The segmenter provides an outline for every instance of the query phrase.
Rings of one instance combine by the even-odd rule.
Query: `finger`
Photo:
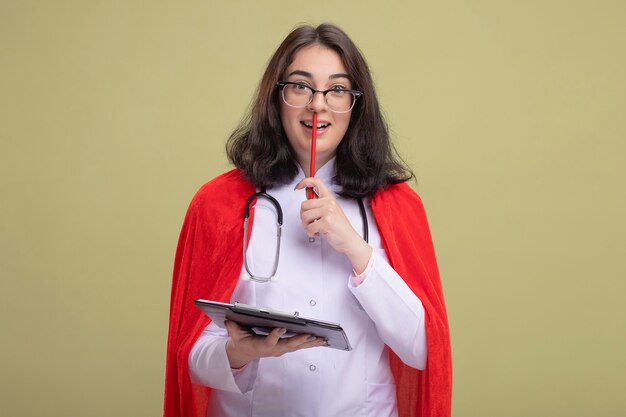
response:
[[[255,336],[255,333],[250,329],[242,326],[235,322],[230,320],[225,320],[225,325],[228,333],[230,337],[236,340],[241,340],[247,337]]]
[[[320,198],[332,196],[332,193],[327,187],[323,180],[318,178],[307,177],[309,178],[305,178],[296,185],[295,189],[298,190],[310,187],[316,189],[317,193]]]
[[[315,341],[317,338],[316,336],[308,334],[302,334],[286,339],[284,339],[285,344],[292,348],[296,348],[302,344]]]
[[[303,227],[310,236],[317,233],[323,234],[337,232],[352,229],[351,225],[339,206],[333,203],[327,204],[322,207],[301,211],[301,222]]]
[[[239,334],[241,330],[240,326],[236,323],[230,320],[225,320],[224,322],[226,329],[228,333],[231,337],[235,334]]]
[[[339,214],[344,212],[341,207],[338,203],[334,196],[317,199],[305,200],[301,203],[300,212],[301,217],[305,213],[314,210],[320,210],[314,213],[318,218],[326,215]]]
[[[308,348],[322,346],[327,346],[327,342],[325,338],[313,336],[314,335],[300,335],[281,341],[286,343],[284,347],[290,351],[293,351]]]
[[[304,227],[306,227],[313,222],[318,221],[326,217],[328,213],[327,212],[328,210],[324,208],[316,208],[314,209],[306,210],[301,212],[301,221]]]
[[[298,346],[298,350],[316,347],[324,347],[329,346],[329,344],[327,340],[323,338],[316,338],[315,340],[308,342],[306,342]]]
[[[329,203],[329,201],[334,201],[329,198],[330,197],[326,197],[322,198],[312,199],[302,201],[300,209],[301,213],[304,211],[311,210],[317,208],[323,207],[325,205]]]
[[[286,330],[285,328],[274,328],[265,338],[265,342],[268,347],[272,347],[278,344],[279,341],[281,337],[285,334]]]
[[[323,222],[319,221],[316,221],[304,226],[304,228],[306,232],[309,237],[314,237],[327,234],[330,232],[328,228],[324,226]]]

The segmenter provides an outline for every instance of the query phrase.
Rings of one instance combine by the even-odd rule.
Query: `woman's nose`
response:
[[[308,107],[311,111],[318,112],[325,109],[326,107],[325,97],[323,93],[319,92],[315,92]]]

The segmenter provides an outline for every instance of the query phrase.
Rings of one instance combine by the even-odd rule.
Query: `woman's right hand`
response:
[[[230,338],[226,346],[226,350],[231,368],[236,369],[241,368],[254,359],[264,357],[277,357],[290,352],[313,347],[326,346],[327,344],[326,339],[304,334],[295,336],[288,338],[281,339],[281,336],[285,333],[285,329],[277,328],[273,329],[267,336],[260,336],[230,320],[226,320],[225,323]]]

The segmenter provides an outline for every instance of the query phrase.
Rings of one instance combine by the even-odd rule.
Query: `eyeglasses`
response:
[[[336,87],[326,90],[317,90],[305,84],[300,83],[279,81],[277,85],[282,92],[282,99],[289,107],[301,108],[305,107],[311,103],[316,93],[322,93],[326,104],[330,110],[336,113],[346,113],[352,110],[357,99],[363,95],[362,91],[345,89],[341,87]]]

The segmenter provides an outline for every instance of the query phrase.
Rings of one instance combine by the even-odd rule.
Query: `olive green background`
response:
[[[171,270],[179,230],[189,200],[200,185],[229,167],[223,150],[225,140],[245,112],[267,60],[284,36],[298,23],[336,22],[350,34],[368,59],[397,148],[418,175],[414,185],[425,201],[437,250],[451,323],[454,365],[454,417],[623,416],[626,412],[626,320],[625,169],[626,137],[626,1],[315,1],[10,1],[0,1],[0,416],[158,416],[161,412]]]

